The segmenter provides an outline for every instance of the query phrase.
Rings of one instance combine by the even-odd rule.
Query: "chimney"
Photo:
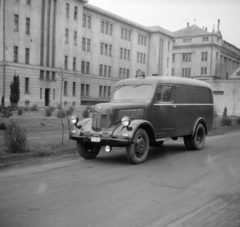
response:
[[[205,31],[207,31],[207,27],[206,26]]]
[[[219,32],[220,23],[220,19],[218,19],[218,30]]]
[[[187,23],[187,27],[189,27],[189,23]]]

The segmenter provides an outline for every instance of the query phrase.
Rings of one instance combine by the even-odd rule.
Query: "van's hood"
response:
[[[95,105],[95,109],[93,115],[92,125],[92,129],[96,131],[106,130],[119,123],[124,116],[128,116],[132,119],[144,119],[146,110],[147,103],[146,101],[142,102],[138,102],[134,101],[135,102],[128,101],[130,102],[115,102],[103,103]]]

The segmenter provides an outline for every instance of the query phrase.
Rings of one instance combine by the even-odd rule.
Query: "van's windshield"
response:
[[[114,94],[112,99],[113,101],[122,100],[145,100],[150,99],[150,97],[152,93],[152,86],[150,85],[142,84],[139,84],[135,85],[121,85],[115,88]]]

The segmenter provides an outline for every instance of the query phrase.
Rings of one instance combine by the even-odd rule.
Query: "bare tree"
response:
[[[59,75],[61,84],[60,95],[60,116],[62,128],[62,146],[64,143],[64,129],[63,116],[63,112],[64,110],[62,108],[62,102],[63,90],[63,86],[64,80],[65,80],[67,76],[65,75],[62,67],[58,67],[60,68],[57,68],[57,74]]]

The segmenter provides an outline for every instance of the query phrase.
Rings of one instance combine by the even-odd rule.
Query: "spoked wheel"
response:
[[[84,144],[80,142],[77,142],[77,149],[81,157],[85,158],[86,159],[93,159],[99,154],[101,147],[102,146],[98,146],[90,144]]]
[[[134,143],[126,147],[126,154],[129,161],[130,162],[136,164],[138,164],[143,162],[146,160],[149,150],[149,140],[148,135],[145,130],[142,129],[138,129],[134,137]]]
[[[188,136],[184,137],[184,142],[187,149],[198,150],[202,149],[205,143],[205,129],[203,125],[203,124],[200,123],[198,124],[193,137],[192,136]]]

